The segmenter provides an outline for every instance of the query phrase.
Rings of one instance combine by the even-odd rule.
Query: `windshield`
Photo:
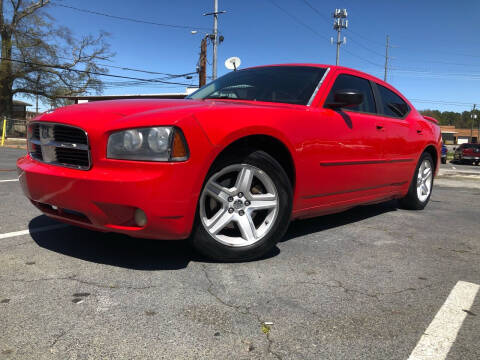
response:
[[[326,70],[325,68],[302,66],[274,66],[249,69],[231,72],[208,84],[187,97],[191,99],[222,99],[259,101],[285,103],[303,105],[307,105],[310,99]]]

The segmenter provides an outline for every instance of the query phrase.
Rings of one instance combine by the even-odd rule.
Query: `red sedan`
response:
[[[232,72],[203,87],[184,100],[141,100],[107,101],[69,106],[40,116],[29,127],[28,154],[17,161],[21,185],[26,196],[48,216],[94,230],[119,232],[137,237],[161,239],[190,239],[195,248],[209,257],[221,260],[244,260],[256,258],[268,252],[284,235],[291,220],[338,212],[359,205],[399,199],[402,206],[413,209],[423,209],[431,196],[434,175],[438,167],[441,148],[440,129],[434,120],[422,117],[404,97],[390,85],[365,73],[342,67],[308,64],[293,64],[259,67]]]

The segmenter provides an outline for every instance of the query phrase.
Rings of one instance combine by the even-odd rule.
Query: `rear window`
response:
[[[468,149],[476,149],[480,148],[480,145],[476,144],[463,144],[463,146],[462,144],[463,148]]]
[[[408,113],[409,107],[405,101],[392,91],[381,85],[377,84],[378,90],[380,94],[382,102],[382,114],[388,116],[402,118]]]

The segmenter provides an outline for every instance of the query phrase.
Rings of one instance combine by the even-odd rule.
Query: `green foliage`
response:
[[[473,119],[471,115],[474,114],[472,111],[463,111],[462,113],[450,111],[446,111],[442,112],[438,110],[433,110],[427,109],[427,110],[418,111],[423,115],[432,117],[438,120],[440,125],[449,125],[454,126],[457,128],[471,128],[473,121],[473,126],[476,127],[478,123],[477,122],[480,118],[480,113],[477,119]],[[479,111],[474,112],[479,114]]]

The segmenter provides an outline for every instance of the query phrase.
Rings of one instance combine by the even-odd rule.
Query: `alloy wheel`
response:
[[[417,194],[419,201],[424,202],[427,200],[431,192],[433,180],[433,168],[432,164],[429,159],[424,159],[419,168],[417,176]]]
[[[209,178],[201,194],[199,211],[202,224],[207,232],[217,241],[227,246],[240,247],[251,245],[265,237],[273,227],[278,213],[279,203],[279,196],[274,183],[266,172],[254,166],[247,164],[236,164],[226,167]]]

